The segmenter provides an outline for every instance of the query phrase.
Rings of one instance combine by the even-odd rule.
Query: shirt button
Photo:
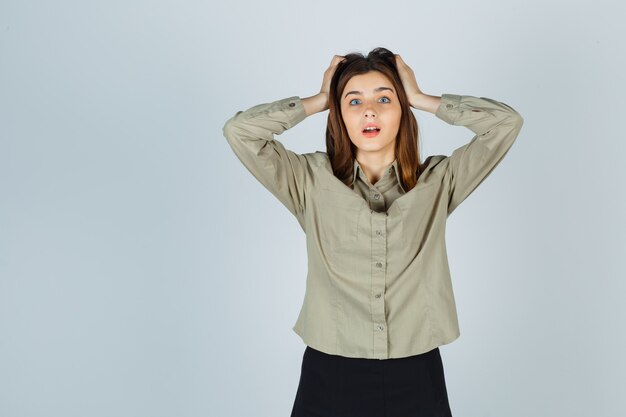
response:
[[[376,230],[376,234],[380,236],[382,234],[380,230]]]
[[[295,103],[294,102],[290,102],[289,105],[290,107],[294,107],[295,105]]]
[[[384,326],[380,325],[378,325],[378,329],[379,331],[383,331],[384,330]]]
[[[375,194],[374,197],[377,201],[380,197],[380,194]]]
[[[450,109],[454,106],[451,104],[447,104],[446,107],[448,109]]]
[[[379,294],[377,294],[376,293],[375,298],[377,298],[377,299],[381,297],[381,296],[380,292]]]
[[[382,263],[381,262],[377,262],[376,265],[378,267],[382,267]]]

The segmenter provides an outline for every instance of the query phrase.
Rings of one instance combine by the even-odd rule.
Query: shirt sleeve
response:
[[[290,212],[295,215],[304,231],[305,190],[306,176],[308,172],[306,158],[302,155],[285,148],[281,142],[275,139],[273,135],[278,135],[302,121],[306,116],[305,109],[299,96],[293,96],[269,103],[265,103],[254,106],[244,111],[238,111],[223,125],[223,134],[237,157],[256,179],[285,205]]]
[[[448,216],[452,213],[490,174],[508,152],[518,135],[523,124],[523,117],[510,106],[492,99],[465,95],[443,94],[435,115],[442,120],[452,125],[465,126],[476,134],[468,143],[454,150],[448,158],[447,173],[450,181],[448,205]]]

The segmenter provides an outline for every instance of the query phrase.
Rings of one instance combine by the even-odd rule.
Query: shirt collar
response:
[[[398,184],[403,191],[406,192],[398,178],[398,162],[397,157],[386,169],[385,175],[390,174],[388,175],[393,175],[396,180],[397,180]],[[353,176],[352,180],[354,184],[359,175],[359,172],[362,172],[360,165],[354,157],[353,172]]]

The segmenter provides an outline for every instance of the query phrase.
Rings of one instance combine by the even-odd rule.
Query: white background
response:
[[[441,347],[451,407],[455,417],[593,417],[625,415],[626,229],[624,103],[624,8],[618,1],[342,1],[203,1],[60,1],[1,1],[0,6],[0,416],[43,416],[288,416],[295,398],[304,344],[292,330],[303,299],[306,273],[305,236],[292,215],[243,168],[222,137],[222,124],[238,110],[295,95],[306,97],[317,93],[332,56],[383,46],[401,55],[414,71],[422,91],[435,95],[449,93],[489,97],[512,105],[526,120],[516,143],[496,170],[449,218],[446,238],[462,334],[454,343]],[[447,125],[432,114],[416,111],[424,154],[448,154],[473,138],[469,129]],[[326,111],[312,116],[277,138],[297,153],[325,150]]]

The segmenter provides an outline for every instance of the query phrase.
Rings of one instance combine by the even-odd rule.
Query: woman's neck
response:
[[[392,152],[391,154],[359,154],[356,158],[361,168],[370,182],[373,186],[379,179],[383,177],[385,171],[395,160],[395,156]]]

